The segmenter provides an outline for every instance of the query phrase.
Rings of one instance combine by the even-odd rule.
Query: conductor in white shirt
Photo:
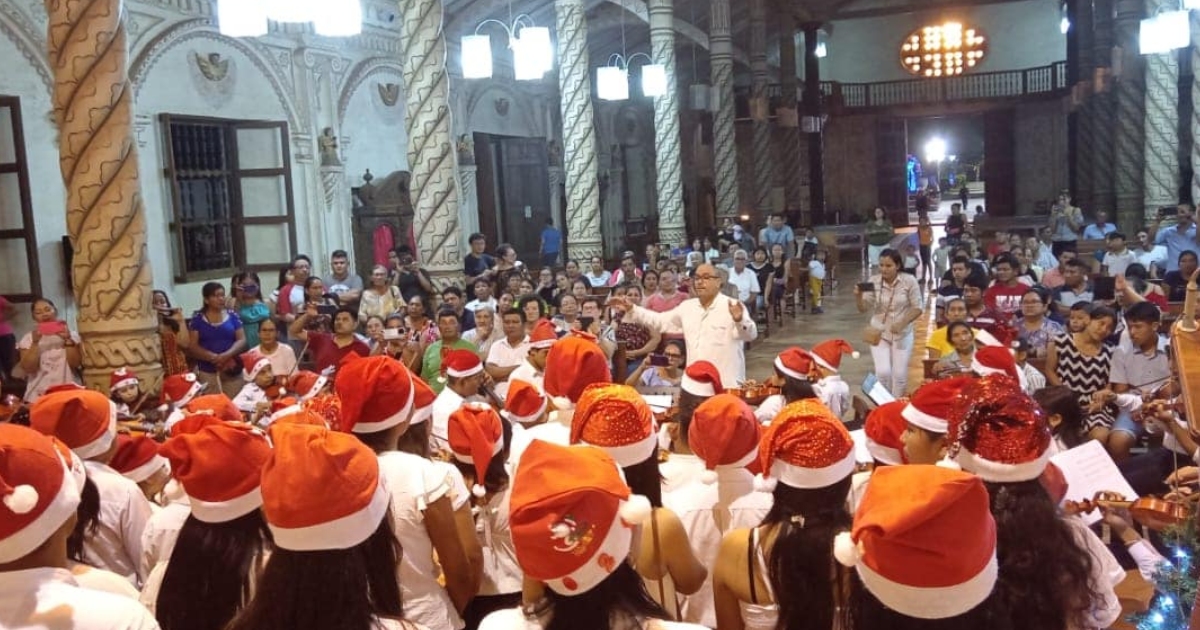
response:
[[[744,305],[737,300],[721,294],[722,276],[712,264],[699,265],[693,279],[696,297],[687,299],[674,309],[661,313],[650,311],[634,304],[622,297],[611,298],[608,303],[611,307],[626,312],[631,321],[662,332],[674,329],[683,331],[687,352],[688,365],[701,360],[708,360],[718,369],[723,383],[732,386],[745,380],[744,342],[753,341],[757,336],[757,328],[751,317],[747,317]]]

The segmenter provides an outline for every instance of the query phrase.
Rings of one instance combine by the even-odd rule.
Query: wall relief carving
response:
[[[387,107],[393,107],[397,104],[400,94],[400,86],[396,83],[378,83],[377,87],[380,98],[383,104]]]

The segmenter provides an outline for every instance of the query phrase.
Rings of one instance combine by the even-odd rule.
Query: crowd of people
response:
[[[202,287],[203,306],[189,317],[156,291],[166,377],[157,396],[129,370],[114,370],[106,394],[77,385],[81,341],[45,299],[34,303],[35,330],[19,343],[27,404],[0,427],[0,627],[347,630],[580,629],[1105,628],[1121,615],[1114,588],[1131,568],[1152,579],[1164,558],[1123,509],[1104,508],[1112,543],[1060,507],[1066,484],[1048,458],[1092,439],[1104,444],[1138,492],[1162,492],[1200,476],[1190,465],[1200,454],[1176,397],[1158,395],[1173,371],[1162,340],[1151,269],[1140,279],[1134,262],[1114,273],[1124,249],[1110,249],[1086,270],[1061,246],[1057,286],[999,239],[985,267],[974,253],[953,255],[935,301],[941,325],[926,346],[938,359],[937,375],[910,391],[906,376],[928,290],[894,248],[879,249],[877,272],[853,291],[880,383],[894,394],[851,432],[851,391],[839,369],[856,344],[836,338],[778,353],[760,399],[748,400],[745,349],[759,334],[755,319],[795,256],[811,271],[822,249],[775,218],[756,238],[731,222],[708,244],[624,254],[614,269],[600,259],[558,262],[543,233],[538,270],[529,269],[504,243],[490,253],[482,235],[472,235],[461,284],[436,289],[433,279],[403,246],[364,283],[341,250],[329,257],[329,275],[318,277],[308,256],[295,258],[269,293],[250,272]],[[1163,434],[1163,448],[1137,449],[1146,430]],[[1170,229],[1196,237],[1182,206],[1164,239]],[[1107,277],[1115,295],[1097,295]],[[954,245],[971,245],[965,229]]]

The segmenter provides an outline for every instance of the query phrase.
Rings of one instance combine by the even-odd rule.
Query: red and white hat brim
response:
[[[699,381],[692,378],[684,372],[681,381],[681,385],[682,390],[697,396],[706,397],[711,397],[716,395],[715,387],[711,383]]]
[[[867,437],[865,444],[868,451],[874,459],[885,464],[892,465],[903,465],[903,456],[900,449],[885,446]]]
[[[921,619],[943,619],[965,614],[985,601],[992,592],[998,576],[998,564],[995,553],[979,573],[959,584],[942,587],[918,587],[901,584],[884,577],[860,560],[855,566],[859,576],[869,591],[886,606],[905,616]]]
[[[447,368],[446,372],[447,376],[457,378],[465,378],[479,373],[483,371],[483,366],[481,362],[473,367],[461,371],[453,368]]]
[[[711,467],[712,470],[722,470],[739,469],[744,468],[754,461],[758,456],[758,450],[756,446],[736,461],[726,464],[712,464]],[[706,468],[710,463],[706,461]]]
[[[834,366],[830,363],[823,359],[820,355],[815,353],[810,353],[815,363],[821,367],[834,372],[838,372],[839,368]]]
[[[808,374],[801,374],[801,373],[791,369],[784,364],[780,357],[776,356],[774,363],[775,368],[788,377],[800,380],[809,380]]]
[[[203,391],[204,387],[204,383],[196,380],[189,389],[178,401],[174,401],[176,408],[181,407],[187,404]]]
[[[104,432],[98,437],[90,442],[71,449],[82,459],[89,459],[107,452],[111,447],[116,438],[117,432],[117,408],[115,402],[109,400],[109,420],[108,425]]]
[[[207,501],[200,499],[186,489],[185,485],[184,490],[188,492],[192,514],[196,519],[206,523],[225,523],[241,517],[261,507],[263,503],[261,488],[257,486],[246,494],[223,501]]]
[[[591,444],[602,449],[622,468],[630,467],[645,462],[655,451],[658,445],[658,434],[652,430],[649,435],[634,443],[622,446],[606,446]],[[589,444],[581,439],[581,444]]]
[[[549,404],[549,400],[543,396],[541,404],[535,412],[529,415],[518,415],[511,411],[506,410],[501,413],[511,422],[519,424],[528,424],[534,422],[544,414]]]
[[[552,339],[548,339],[544,340],[533,341],[528,345],[532,349],[545,349],[550,348],[559,340],[556,338]]]
[[[410,426],[424,423],[432,418],[433,409],[433,405],[431,404],[424,407],[415,409],[412,417],[410,421]]]
[[[36,518],[23,528],[0,540],[0,563],[11,563],[28,555],[40,547],[76,512],[81,500],[82,489],[76,485],[75,478],[68,464],[62,462],[63,468],[62,484],[54,498]]]
[[[261,372],[264,368],[270,365],[270,359],[263,357],[257,360],[250,371],[244,373],[244,380],[249,381],[253,381]]]
[[[412,421],[410,417],[412,415],[415,389],[411,382],[410,376],[410,386],[405,404],[393,414],[381,420],[373,422],[360,422],[356,423],[351,427],[350,432],[358,434],[363,434],[374,433],[386,430],[402,424],[406,420]]]
[[[1031,461],[1014,464],[995,462],[981,457],[962,447],[958,452],[953,460],[963,468],[987,482],[1000,483],[1016,483],[1037,479],[1045,469],[1050,457],[1049,448],[1042,452],[1039,457]]]
[[[918,427],[934,433],[944,434],[948,432],[948,420],[926,413],[915,406],[911,402],[901,411],[901,416],[910,423]]]
[[[453,451],[452,454],[457,461],[467,464],[474,464],[474,458],[472,453],[468,452],[464,453],[457,451]],[[503,450],[503,440],[501,439],[496,442],[493,446],[491,456],[493,458]]]
[[[315,380],[313,384],[307,392],[297,392],[300,396],[301,401],[306,401],[311,399],[317,395],[325,386],[328,382],[328,376],[321,375]]]
[[[136,375],[131,374],[118,381],[110,387],[110,392],[115,392],[118,390],[128,386],[140,385],[140,382]]]
[[[265,423],[266,426],[269,426],[281,418],[303,411],[303,407],[298,404],[294,404],[282,408],[275,412],[269,415]]]
[[[136,483],[140,483],[148,479],[160,470],[169,465],[168,460],[161,456],[156,454],[146,462],[128,471],[121,473],[124,477],[133,481]]]
[[[343,517],[322,523],[296,528],[286,528],[268,523],[277,547],[293,551],[313,551],[347,549],[361,544],[375,532],[386,515],[390,502],[390,494],[387,489],[384,476],[380,476],[374,492],[367,504],[356,511]]]
[[[597,559],[604,555],[623,562],[630,552],[632,541],[632,528],[624,524],[618,515],[611,525],[604,539],[586,563],[571,573],[559,578],[542,580],[550,589],[559,594],[569,596],[579,595],[593,589],[611,574],[609,570],[601,566]]]
[[[843,459],[829,466],[818,468],[808,468],[796,466],[777,458],[772,463],[770,475],[781,483],[797,489],[814,489],[828,487],[850,476],[856,468],[855,452],[852,447]]]

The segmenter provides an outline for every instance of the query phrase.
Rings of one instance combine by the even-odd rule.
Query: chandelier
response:
[[[491,36],[479,33],[486,25],[495,24],[503,28],[508,38],[508,47],[512,51],[515,80],[540,80],[553,66],[553,50],[548,27],[537,27],[531,17],[526,14],[519,14],[509,24],[493,18],[480,22],[472,35],[462,36],[461,43],[462,70],[464,79],[482,79],[491,78],[493,73]]]
[[[361,0],[218,0],[217,14],[219,31],[228,37],[256,37],[268,34],[268,20],[287,23],[311,23],[316,34],[329,37],[346,37],[361,34],[363,16]]]
[[[615,101],[622,101],[629,99],[629,85],[628,68],[630,63],[639,57],[644,57],[648,62],[652,62],[651,56],[640,52],[626,57],[618,52],[609,57],[608,65],[597,68],[597,97],[602,100]],[[661,64],[647,63],[641,68],[641,83],[643,96],[657,97],[667,93],[667,79],[665,66]]]

